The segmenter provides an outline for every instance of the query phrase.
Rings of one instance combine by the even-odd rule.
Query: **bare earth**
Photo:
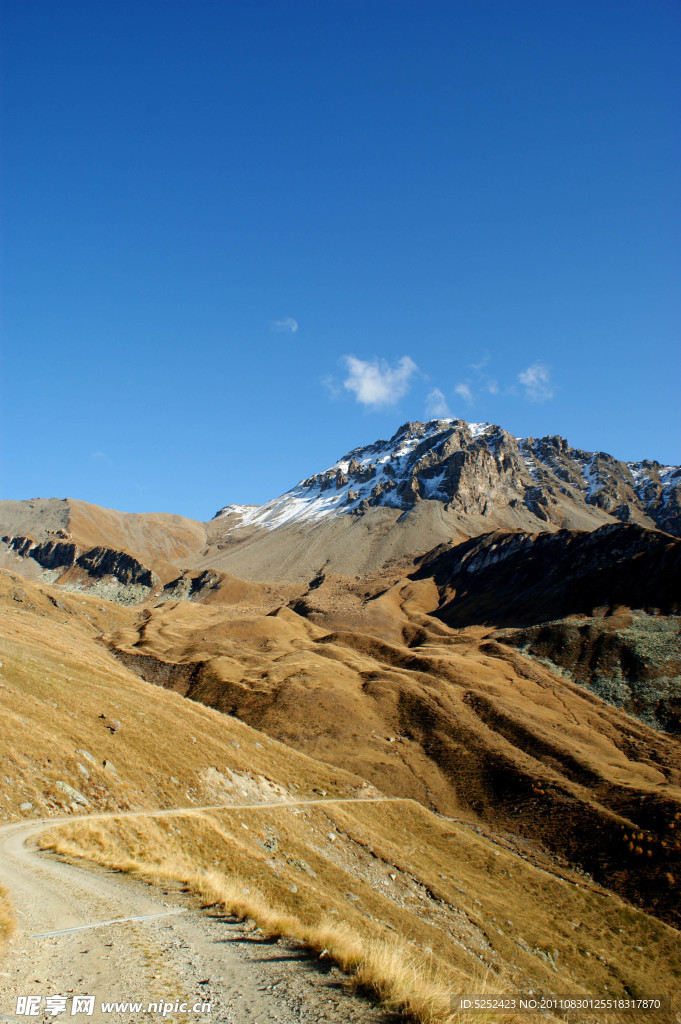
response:
[[[394,1018],[349,989],[341,972],[287,940],[266,941],[247,925],[212,911],[199,911],[196,901],[177,891],[160,890],[125,876],[104,871],[87,871],[38,852],[33,840],[50,822],[17,823],[0,827],[0,881],[8,889],[19,921],[19,930],[8,949],[0,971],[1,1021],[71,1019],[72,995],[95,995],[94,1015],[76,1014],[75,1020],[137,1023],[145,1019],[158,1019],[162,1012],[146,1014],[148,1004],[186,1002],[190,1012],[167,1011],[163,1018],[168,1022],[202,1021],[214,1024],[323,1024],[359,1023],[385,1024]],[[69,998],[64,1016],[45,1013],[43,998],[39,1017],[16,1016],[17,997],[29,995],[63,995]],[[101,1002],[142,1002],[142,1011],[102,1012]]]

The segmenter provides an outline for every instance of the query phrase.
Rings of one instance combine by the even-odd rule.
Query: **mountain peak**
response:
[[[673,466],[663,467],[655,462],[623,463],[607,453],[576,450],[560,435],[519,438],[497,425],[451,418],[405,422],[390,438],[353,449],[328,468],[300,481],[295,487],[262,506],[225,505],[214,518],[229,517],[233,525],[272,529],[294,522],[313,525],[337,516],[360,516],[379,506],[409,512],[422,502],[438,503],[457,516],[486,518],[489,528],[527,529],[538,532],[566,527],[588,529],[619,520],[681,534],[681,468]]]

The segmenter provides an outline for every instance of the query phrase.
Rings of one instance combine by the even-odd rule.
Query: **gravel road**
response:
[[[70,865],[37,850],[35,837],[59,819],[14,823],[0,828],[0,882],[8,889],[19,927],[0,963],[0,1021],[47,1021],[102,1022],[224,1024],[385,1024],[398,1020],[348,988],[346,978],[338,969],[287,940],[265,941],[247,925],[212,911],[201,911],[194,900],[181,892],[161,889],[113,872]],[[16,1013],[18,997],[41,996],[37,1014]],[[73,1013],[75,996],[95,996],[94,1011]],[[103,1003],[142,1003],[138,1008],[104,1009]],[[160,814],[188,813],[186,809]],[[63,997],[47,1004],[47,997]],[[319,800],[298,803],[336,802]]]

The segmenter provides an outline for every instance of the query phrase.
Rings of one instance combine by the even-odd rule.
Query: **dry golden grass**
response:
[[[362,789],[362,780],[299,754],[231,717],[144,682],[120,663],[101,641],[102,633],[135,620],[138,611],[84,595],[68,594],[35,585],[0,570],[0,727],[4,741],[0,753],[0,820],[61,814],[245,802],[284,796],[314,796],[323,791],[344,796]],[[76,802],[63,785],[74,789],[86,802]]]
[[[441,819],[408,800],[400,804],[328,804],[322,807],[239,809],[158,817],[141,816],[74,823],[56,828],[40,839],[42,848],[137,874],[153,883],[177,882],[241,918],[252,918],[268,936],[288,935],[329,956],[389,1004],[420,1021],[447,1021],[450,993],[540,991],[597,994],[668,994],[676,991],[681,972],[678,932],[591,885],[556,878],[528,863],[510,849],[474,832],[468,825]]]
[[[251,880],[237,875],[229,877],[217,871],[197,869],[189,861],[176,857],[151,867],[142,860],[103,855],[101,847],[97,857],[99,863],[124,872],[131,872],[156,884],[179,883],[201,898],[206,907],[218,907],[239,920],[252,920],[265,938],[290,938],[323,957],[329,957],[360,986],[374,995],[385,1006],[420,1024],[465,1024],[463,1015],[451,1013],[451,996],[456,991],[471,991],[471,984],[478,993],[491,990],[489,982],[471,979],[443,969],[432,956],[396,936],[385,938],[363,934],[344,921],[321,915],[316,924],[306,924],[298,916],[271,902],[252,886]],[[59,839],[41,844],[68,856],[83,857],[79,844]],[[497,1024],[510,1024],[517,1018],[496,1016]],[[475,1015],[479,1024],[488,1018]]]
[[[362,751],[367,729],[375,728],[371,758],[397,786],[403,776],[391,775],[390,763],[423,784],[444,785],[416,741],[385,742],[398,731],[394,695],[422,674],[415,662],[374,672],[382,645],[370,638],[322,644],[309,664],[304,647],[320,633],[291,612],[230,622],[228,652],[224,613],[185,605],[149,620],[144,611],[116,606],[90,596],[67,594],[0,572],[0,597],[5,607],[0,635],[0,728],[0,818],[140,810],[149,814],[63,825],[42,841],[46,848],[121,870],[135,871],[151,882],[175,881],[242,916],[252,917],[269,934],[287,934],[330,956],[385,1000],[422,1021],[446,1021],[449,992],[477,992],[485,982],[493,990],[660,994],[677,992],[681,977],[680,934],[577,874],[559,868],[536,844],[524,843],[462,811],[450,788],[450,818],[439,817],[415,802],[271,806],[272,800],[369,795],[362,778],[309,757],[224,714],[142,681],[111,654],[101,638],[117,634],[164,644],[179,657],[213,659],[222,681],[232,672],[235,688],[244,670],[273,727],[275,714],[317,738],[320,758],[337,743]],[[463,646],[447,663],[461,673],[461,692],[478,680],[512,689],[529,706],[539,692],[548,724],[557,713],[558,696],[544,678],[525,678],[506,662],[504,680],[493,681],[499,663]],[[595,760],[599,743],[621,786],[641,791],[644,773],[658,770],[642,761],[625,764],[602,719],[603,736],[575,731],[574,746]],[[192,813],[192,806],[261,802],[261,807]],[[279,676],[272,702],[271,679],[257,680],[265,655]],[[467,785],[466,766],[480,757],[460,747],[458,781]],[[454,689],[430,677],[433,702]],[[182,813],[154,818],[155,810],[183,806]],[[88,804],[75,804],[64,784],[78,791]],[[345,731],[340,739],[331,734],[337,720]],[[366,719],[367,700],[372,702],[374,719]],[[400,658],[423,657],[403,649]],[[523,755],[532,773],[539,765]],[[445,657],[433,646],[429,658]]]
[[[16,929],[16,924],[8,894],[4,888],[0,885],[0,950]]]
[[[214,871],[194,871],[178,879],[203,898],[208,905],[216,904],[240,920],[252,919],[266,938],[291,937],[320,955],[331,958],[360,985],[378,997],[384,1005],[426,1024],[448,1020],[452,978],[437,968],[432,959],[399,938],[385,939],[363,935],[345,922],[322,917],[317,924],[305,924],[296,916],[269,902],[257,890],[244,895],[250,888],[248,880],[238,877],[228,878]],[[177,868],[171,870],[171,877],[177,874]]]

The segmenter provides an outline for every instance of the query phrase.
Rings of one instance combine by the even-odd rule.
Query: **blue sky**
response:
[[[206,519],[227,502],[264,502],[358,445],[391,435],[402,422],[446,415],[495,422],[520,435],[563,434],[574,446],[611,452],[621,458],[679,462],[681,206],[681,4],[664,0],[501,0],[247,0],[105,0],[98,2],[3,0],[2,16],[2,497],[71,496],[131,511],[171,511]]]

